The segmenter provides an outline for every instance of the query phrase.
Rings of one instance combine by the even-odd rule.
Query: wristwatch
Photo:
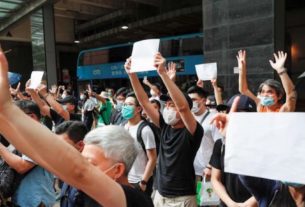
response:
[[[145,180],[141,180],[140,183],[143,185],[147,185],[147,182]]]

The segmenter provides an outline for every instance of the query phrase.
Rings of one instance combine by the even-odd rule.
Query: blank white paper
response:
[[[29,88],[35,89],[40,85],[44,72],[45,71],[32,71],[31,76],[31,80]]]
[[[195,65],[196,71],[198,78],[199,79],[204,81],[208,80],[217,79],[217,63],[206,63],[208,64],[203,64]]]
[[[225,158],[225,171],[238,174],[278,180],[305,184],[305,133],[304,129],[305,117],[305,113],[233,113],[230,117],[229,125],[227,130]]]
[[[139,41],[134,43],[132,52],[131,63],[131,72],[142,72],[147,71],[156,70],[156,67],[154,65],[154,58],[159,49],[160,39],[147,39],[149,40],[145,40]]]

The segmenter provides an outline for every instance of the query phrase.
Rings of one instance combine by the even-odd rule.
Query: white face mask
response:
[[[84,100],[86,98],[85,95],[82,94],[80,97],[80,100]]]
[[[200,110],[199,105],[199,103],[197,102],[193,102],[193,108],[192,106],[191,112],[196,113]]]
[[[154,90],[150,90],[150,95],[153,97],[157,97],[157,95]]]
[[[164,108],[163,112],[163,116],[165,123],[172,126],[176,124],[180,119],[177,118],[177,112],[171,109],[165,108]]]

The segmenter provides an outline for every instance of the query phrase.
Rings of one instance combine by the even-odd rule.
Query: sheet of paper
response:
[[[156,67],[154,65],[154,57],[158,51],[159,49],[160,39],[147,39],[149,40],[144,40],[136,42],[133,46],[132,55],[131,60],[132,58],[131,67],[131,72],[140,72],[147,71],[156,70]]]
[[[12,85],[13,85],[19,82],[22,76],[21,75],[21,74],[10,72],[8,72],[9,84]]]
[[[235,74],[239,74],[239,68],[238,67],[234,67],[233,70],[234,75]]]
[[[35,89],[40,85],[44,72],[45,71],[32,71],[31,78],[31,82],[29,88]]]
[[[304,131],[305,113],[233,113],[230,117],[229,125],[227,131],[225,157],[225,171],[227,172],[264,178],[305,184],[305,158],[304,154],[305,144],[305,135]]]
[[[305,72],[301,74],[298,78],[302,78],[305,77]]]
[[[203,64],[195,65],[197,75],[199,79],[204,81],[208,80],[217,79],[217,63],[206,63],[208,64]]]

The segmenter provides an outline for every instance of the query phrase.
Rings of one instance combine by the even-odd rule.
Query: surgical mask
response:
[[[199,103],[197,102],[193,102],[193,108],[192,106],[191,112],[196,113],[200,110],[199,105]]]
[[[274,101],[273,97],[265,96],[259,96],[260,101],[261,105],[266,106],[270,106],[274,105],[275,101]]]
[[[131,119],[132,117],[133,119],[134,113],[134,107],[129,105],[124,105],[122,108],[121,114],[122,112],[122,117],[127,120]]]
[[[82,94],[80,97],[80,100],[84,100],[85,99],[85,95]]]
[[[176,115],[177,115],[177,112],[172,109],[164,108],[163,112],[163,116],[165,123],[172,126],[176,124],[179,120]]]
[[[153,97],[157,97],[157,95],[154,90],[150,90],[150,95]]]
[[[117,101],[116,108],[118,111],[121,111],[122,107],[124,102],[122,101]]]
[[[67,97],[67,95],[63,93],[61,97],[63,99]]]
[[[304,184],[294,183],[290,182],[282,181],[282,183],[291,187],[298,188],[300,188],[304,186]]]

